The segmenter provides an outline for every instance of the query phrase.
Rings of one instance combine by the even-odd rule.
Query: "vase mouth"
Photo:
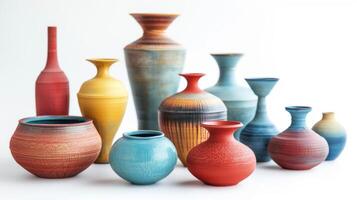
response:
[[[130,13],[130,15],[134,17],[136,16],[151,17],[177,17],[180,15],[176,13],[143,13],[137,12],[139,13]]]
[[[41,127],[64,127],[79,126],[88,125],[92,123],[92,120],[80,116],[76,116],[56,115],[46,115],[42,116],[28,117],[19,120],[19,124],[30,126]]]
[[[206,75],[203,73],[179,73],[181,74],[177,74],[183,77],[201,77]]]
[[[215,120],[213,121],[208,121],[201,123],[201,127],[202,126],[206,128],[238,128],[243,126],[243,123],[239,121],[220,120]]]
[[[118,61],[118,59],[112,58],[90,58],[85,60],[88,60],[86,61],[93,62],[106,62],[113,63]]]
[[[323,115],[334,115],[335,113],[336,112],[328,111],[326,112],[322,112]]]
[[[308,112],[312,110],[312,107],[308,106],[288,106],[284,108],[288,111],[299,112]]]
[[[268,77],[257,77],[255,78],[245,78],[246,81],[278,81],[279,79],[280,78]]]
[[[154,130],[138,130],[136,131],[132,131],[123,133],[123,136],[130,139],[144,140],[151,139],[159,138],[164,137],[164,133],[160,131]]]
[[[241,53],[227,52],[223,52],[221,53],[210,53],[211,56],[242,56],[245,54]]]

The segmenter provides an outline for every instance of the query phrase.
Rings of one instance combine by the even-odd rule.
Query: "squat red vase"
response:
[[[59,66],[57,55],[56,27],[48,27],[48,51],[47,62],[45,67],[38,77],[36,83],[35,91],[36,95],[36,111],[37,115],[68,115],[69,109],[69,85],[68,80],[66,76]]]
[[[224,186],[235,185],[247,177],[255,170],[256,164],[256,159],[252,150],[245,145],[236,140],[233,136],[233,133],[239,128],[244,125],[238,121],[211,121],[200,124],[201,126],[208,130],[209,134],[208,140],[193,148],[189,153],[187,159],[187,166],[190,172],[197,178],[206,184],[217,186]]]

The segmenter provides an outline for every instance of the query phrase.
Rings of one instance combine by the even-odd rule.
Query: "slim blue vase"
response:
[[[175,167],[177,160],[177,153],[175,148],[171,141],[165,137],[163,133],[159,131],[149,130],[140,130],[124,133],[123,137],[117,140],[112,147],[109,158],[109,161],[112,168],[120,177],[133,184],[144,185],[153,184],[169,175]]]
[[[270,120],[267,115],[266,102],[266,96],[268,95],[279,79],[275,78],[251,78],[246,80],[251,88],[258,97],[257,109],[253,120],[247,124],[245,128],[242,131],[240,137],[240,141],[250,147],[254,152],[258,163],[259,162],[266,162],[271,160],[267,149],[270,139],[278,133],[278,131],[274,124]]]
[[[236,65],[244,54],[232,53],[227,54],[211,54],[216,61],[219,67],[220,73],[218,81],[215,85],[211,87],[206,89],[206,91],[218,97],[223,101],[227,108],[227,114],[228,120],[240,121],[245,125],[253,119],[256,109],[257,102],[257,98],[254,94],[250,88],[239,85],[237,81],[236,74]],[[235,138],[239,138],[239,135],[243,127],[235,132]]]

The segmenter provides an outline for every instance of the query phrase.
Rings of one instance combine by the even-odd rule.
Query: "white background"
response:
[[[357,12],[357,2],[353,0],[169,0],[65,0],[61,1],[39,0],[0,0],[0,166],[0,187],[1,199],[123,199],[194,199],[303,199],[356,199],[356,159],[354,154],[357,146],[355,121],[356,103],[357,30],[356,26]],[[239,64],[237,76],[244,85],[243,77],[255,77],[260,76],[279,77],[280,80],[268,98],[270,116],[281,131],[289,125],[290,118],[284,107],[288,105],[308,105],[313,107],[313,112],[307,117],[310,127],[319,119],[322,111],[335,111],[339,120],[348,129],[348,142],[344,152],[335,162],[326,162],[310,171],[289,171],[278,168],[274,162],[258,165],[254,174],[237,186],[218,188],[204,185],[197,181],[185,168],[178,166],[170,176],[157,184],[149,186],[135,186],[128,184],[111,171],[109,165],[94,165],[78,176],[70,179],[56,180],[39,179],[29,174],[16,164],[12,158],[8,146],[10,138],[17,125],[17,120],[23,117],[35,115],[34,86],[36,78],[45,65],[47,45],[47,25],[58,25],[58,47],[60,64],[70,80],[71,93],[70,114],[80,115],[76,95],[81,84],[95,75],[95,67],[84,59],[95,57],[116,57],[120,61],[112,67],[111,74],[124,82],[129,87],[123,53],[123,47],[141,36],[141,30],[137,23],[129,16],[129,12],[151,12],[178,13],[182,15],[171,25],[168,35],[188,48],[184,72],[203,72],[208,74],[200,83],[203,88],[214,84],[218,75],[218,69],[214,60],[208,54],[212,52],[241,52],[246,54]],[[126,114],[117,136],[121,136],[122,132],[136,129],[136,116],[131,95]],[[182,79],[180,89],[186,85]]]

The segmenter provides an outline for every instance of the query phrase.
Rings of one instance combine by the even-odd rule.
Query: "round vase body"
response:
[[[270,92],[277,82],[279,80],[276,78],[253,78],[251,79],[246,79],[246,80],[251,88],[258,97],[258,101],[257,106],[256,113],[252,121],[248,123],[242,131],[240,135],[240,141],[244,144],[251,148],[255,154],[257,162],[266,162],[271,160],[268,151],[268,146],[270,139],[278,133],[278,131],[274,124],[270,120],[267,113],[266,102],[266,97]]]
[[[101,147],[101,139],[91,120],[88,120],[82,117],[66,116],[42,116],[38,117],[26,118],[19,121],[19,124],[10,142],[10,150],[16,162],[29,172],[39,177],[46,178],[64,178],[74,176],[83,171],[93,163],[99,154]]]
[[[252,150],[238,141],[233,137],[233,133],[237,128],[242,126],[241,122],[233,121],[212,121],[203,123],[202,126],[209,131],[210,136],[209,136],[208,140],[194,147],[189,153],[187,159],[187,166],[190,172],[197,178],[206,184],[218,186],[226,186],[238,184],[241,181],[247,177],[255,170],[256,164],[255,156]]]
[[[123,137],[117,140],[114,144],[110,153],[110,164],[113,170],[122,178],[133,184],[144,185],[153,184],[169,175],[173,170],[177,162],[177,155],[176,150],[171,141],[164,137],[164,134],[158,131],[146,130],[141,130],[125,133]]]
[[[159,108],[159,118],[160,130],[165,133],[168,138],[174,143],[178,153],[178,155],[183,165],[186,166],[186,158],[188,153],[193,147],[206,140],[209,136],[207,130],[200,126],[201,122],[216,120],[224,120],[227,116],[226,108],[223,102],[218,98],[213,95],[198,88],[198,81],[204,74],[192,73],[190,74],[180,74],[186,78],[188,83],[186,89],[178,93],[163,100]]]
[[[268,148],[270,154],[272,158],[277,164],[283,168],[287,169],[296,170],[305,170],[310,169],[316,166],[325,160],[328,154],[328,145],[325,139],[306,127],[305,120],[307,113],[311,111],[311,107],[297,106],[293,106],[285,108],[291,114],[292,118],[292,122],[289,128],[283,132],[278,135],[273,137],[270,142]]]
[[[206,91],[218,97],[223,101],[227,108],[227,116],[228,120],[233,120],[242,122],[244,126],[253,119],[256,109],[257,102],[257,98],[254,94],[250,88],[239,85],[236,78],[236,64],[244,54],[212,54],[216,61],[219,66],[220,74],[218,81],[214,86],[206,89]],[[240,133],[243,128],[239,128],[236,132],[234,137],[239,138]]]
[[[322,119],[313,126],[312,130],[314,131],[324,138],[328,142],[329,148],[329,153],[326,159],[327,160],[335,160],[341,153],[345,146],[346,142],[346,132],[344,128],[335,118],[335,114],[332,112],[325,112],[327,113],[323,113],[323,115]]]
[[[48,27],[48,51],[47,62],[45,67],[38,77],[36,81],[35,91],[36,103],[36,111],[37,115],[68,115],[69,111],[69,84],[68,80],[66,76],[59,66],[57,55],[57,44],[56,27]]]
[[[126,109],[128,94],[126,89],[121,81],[115,79],[109,75],[109,67],[117,60],[113,59],[94,59],[89,61],[96,65],[98,71],[95,77],[83,83],[77,96],[82,115],[87,118],[92,119],[102,139],[102,149],[100,154],[95,163],[108,163],[110,149],[112,145],[113,139],[123,118]]]
[[[177,74],[181,73],[184,64],[185,54],[185,50],[178,44],[165,36],[165,30],[178,15],[168,14],[131,14],[141,26],[144,32],[142,37],[134,42],[126,46],[124,50],[127,69],[133,96],[138,120],[138,129],[158,130],[158,116],[157,111],[161,101],[167,97],[173,94],[177,91],[179,83],[179,78]]]

